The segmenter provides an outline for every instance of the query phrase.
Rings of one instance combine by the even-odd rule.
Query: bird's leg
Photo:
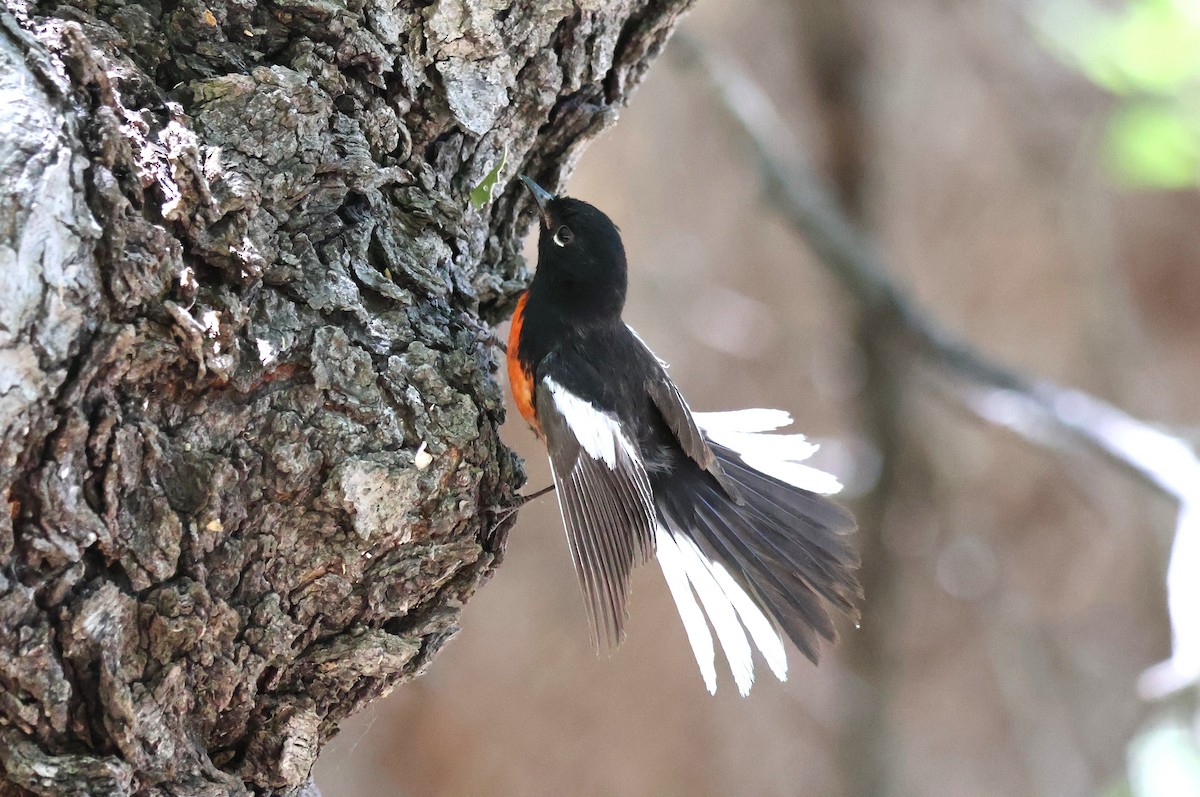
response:
[[[517,510],[525,504],[550,492],[555,489],[555,485],[552,481],[548,486],[528,495],[518,496],[519,503],[514,506]]]
[[[494,511],[493,516],[493,521],[484,537],[483,546],[487,551],[496,551],[502,530],[507,531],[506,527],[507,523],[517,511],[524,507],[527,503],[548,493],[555,489],[555,485],[552,483],[546,487],[531,494],[525,495],[518,495],[513,503]]]
[[[528,503],[554,490],[556,485],[552,483],[546,487],[531,494],[525,495],[518,495],[513,503],[499,510],[497,514],[497,525],[504,522],[514,513],[521,509]]]
[[[493,330],[487,328],[479,330],[478,341],[487,347],[496,348],[507,354],[507,343]]]

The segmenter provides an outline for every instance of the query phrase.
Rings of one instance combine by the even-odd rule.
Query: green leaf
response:
[[[481,209],[491,201],[495,190],[498,184],[500,175],[507,163],[507,147],[505,147],[497,164],[493,167],[479,184],[470,192],[469,197],[471,204],[477,209]]]
[[[1171,0],[1142,0],[1131,6],[1112,26],[1092,50],[1089,60],[1094,64],[1094,76],[1098,82],[1117,92],[1176,93],[1200,73],[1200,28],[1194,13],[1187,13]]]
[[[1108,127],[1106,157],[1112,174],[1126,187],[1140,189],[1175,189],[1200,186],[1200,2],[1196,0],[1127,0],[1115,8],[1098,0],[1046,0],[1031,20],[1047,48],[1068,65],[1119,98]]]
[[[1169,103],[1140,102],[1127,105],[1118,110],[1110,122],[1108,133],[1108,154],[1111,168],[1116,178],[1128,186],[1136,188],[1183,188],[1195,185],[1200,181],[1200,121],[1188,115],[1176,105]]]
[[[1117,94],[1174,94],[1191,87],[1200,76],[1200,18],[1194,0],[1130,0],[1121,11],[1114,13],[1103,10],[1091,0],[1052,0],[1039,15],[1035,23],[1040,33],[1059,56],[1095,83]]]

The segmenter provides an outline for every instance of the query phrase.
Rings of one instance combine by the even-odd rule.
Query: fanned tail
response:
[[[659,520],[656,543],[659,559],[709,691],[716,691],[715,649],[704,616],[714,628],[741,694],[747,694],[753,681],[752,640],[777,678],[786,681],[787,665],[781,631],[814,663],[819,659],[819,637],[834,642],[837,633],[825,602],[857,620],[861,588],[854,573],[859,560],[845,538],[856,526],[851,514],[821,495],[841,488],[831,475],[799,463],[816,449],[801,436],[760,434],[791,422],[786,413],[773,410],[694,415],[736,496],[705,471],[687,466],[652,478]]]

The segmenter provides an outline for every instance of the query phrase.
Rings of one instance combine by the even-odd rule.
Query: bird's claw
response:
[[[493,552],[497,551],[502,545],[502,539],[507,531],[508,523],[514,514],[531,501],[536,499],[555,489],[555,485],[552,483],[546,487],[528,495],[517,495],[513,503],[493,511],[493,521],[484,537],[483,544],[484,549]]]

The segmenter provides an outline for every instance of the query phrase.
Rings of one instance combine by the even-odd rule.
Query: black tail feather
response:
[[[819,657],[818,636],[834,642],[837,633],[823,599],[857,621],[862,589],[854,573],[859,561],[845,536],[857,527],[850,513],[823,496],[798,488],[747,466],[735,452],[713,443],[711,447],[726,476],[740,491],[741,504],[729,495],[711,475],[694,467],[683,467],[655,478],[654,492],[661,520],[670,530],[685,533],[711,560],[720,562],[751,599],[769,616],[807,658],[815,663]]]
[[[857,524],[849,512],[829,498],[791,485],[762,473],[744,464],[735,452],[713,445],[714,450],[726,473],[743,491],[758,498],[749,501],[753,509],[769,517],[772,521],[801,531],[804,542],[816,547],[831,559],[844,567],[857,568],[859,564],[858,552],[846,544],[844,537],[856,530]]]
[[[806,657],[815,662],[820,658],[817,634],[831,640],[836,637],[830,618],[811,591],[788,574],[781,574],[779,566],[765,558],[744,540],[755,533],[743,528],[737,516],[713,514],[692,516],[692,523],[680,526],[693,530],[692,536],[707,556],[724,564],[759,607],[767,613]]]

